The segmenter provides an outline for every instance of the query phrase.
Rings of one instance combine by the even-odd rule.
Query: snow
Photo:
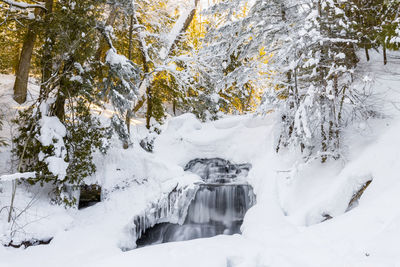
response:
[[[125,56],[115,53],[117,52],[113,49],[109,49],[107,53],[106,54],[106,62],[110,64],[111,65],[119,65],[122,67],[123,67],[128,64],[128,60]]]
[[[27,178],[31,178],[35,177],[35,173],[33,172],[26,172],[24,173],[17,173],[6,175],[1,175],[0,178],[0,182],[7,182],[15,180],[22,178],[27,179]]]
[[[183,27],[185,22],[194,8],[196,8],[195,1],[196,0],[189,0],[190,4],[186,4],[189,5],[179,13],[181,13],[178,19],[169,33],[166,37],[166,47],[162,47],[160,51],[160,55],[161,59],[166,59],[175,41],[182,32]]]
[[[6,0],[2,1],[4,2],[10,6],[11,7],[15,7],[23,9],[32,8],[45,8],[43,4],[40,3],[36,4],[31,4],[23,2],[10,0]]]
[[[46,112],[43,112],[47,108],[45,104],[43,104],[42,108],[42,117],[39,122],[41,126],[40,130],[40,134],[37,138],[43,146],[47,146],[54,145],[54,156],[47,156],[44,160],[48,165],[49,171],[55,175],[61,180],[65,178],[66,174],[66,170],[68,166],[68,163],[64,161],[66,154],[66,150],[63,138],[66,136],[66,129],[65,127],[56,116],[45,116]]]
[[[167,120],[155,142],[154,153],[148,153],[141,149],[137,142],[145,136],[144,126],[139,124],[132,128],[134,147],[123,150],[118,140],[112,140],[112,145],[107,155],[96,154],[94,158],[98,171],[87,181],[100,184],[103,189],[102,202],[82,210],[66,209],[48,203],[46,188],[32,188],[18,187],[15,205],[22,210],[35,195],[36,202],[20,220],[27,227],[13,236],[15,240],[54,238],[50,244],[22,249],[0,247],[1,267],[44,266],[155,266],[225,266],[238,267],[271,266],[283,267],[302,266],[363,266],[400,266],[400,211],[395,207],[400,201],[400,182],[398,178],[400,171],[400,138],[400,120],[394,104],[398,103],[400,83],[390,73],[397,65],[389,60],[388,66],[382,66],[380,54],[371,51],[371,62],[361,62],[358,72],[363,77],[368,77],[368,82],[383,99],[382,111],[391,116],[384,119],[374,119],[352,126],[343,133],[345,137],[346,158],[322,164],[315,160],[305,164],[299,155],[290,151],[275,154],[275,114],[271,113],[263,117],[251,115],[237,116],[227,116],[217,121],[202,123],[191,114],[185,114]],[[198,176],[182,170],[191,159],[219,157],[235,163],[250,163],[252,167],[247,177],[257,197],[257,204],[247,212],[242,227],[242,235],[224,236],[155,245],[123,252],[120,247],[134,246],[132,232],[134,219],[164,205],[165,196],[174,188],[187,189],[199,180]],[[6,222],[6,214],[0,211],[0,241],[4,244],[10,240],[11,230]],[[360,199],[357,206],[346,212],[351,197],[368,180],[373,180]],[[0,181],[0,206],[6,206],[10,198],[10,181]],[[47,130],[51,132],[42,136],[63,135],[62,128],[55,122]],[[332,219],[322,222],[325,214],[331,215]],[[1,159],[6,159],[8,153],[0,152]],[[168,221],[181,218],[166,215]],[[4,165],[0,165],[2,174],[6,172]],[[8,87],[3,82],[0,91]]]
[[[57,117],[53,116],[52,117],[46,116],[42,116],[44,117],[40,119],[41,130],[41,134],[38,139],[41,143],[44,146],[48,146],[51,144],[53,144],[53,140],[56,138],[57,142],[61,141],[64,136],[65,138],[66,132],[65,126],[61,123]],[[56,147],[56,153],[57,155],[62,153],[62,148],[63,147],[60,146]]]

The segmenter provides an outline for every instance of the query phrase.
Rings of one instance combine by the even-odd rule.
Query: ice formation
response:
[[[124,251],[136,248],[136,240],[140,238],[145,231],[157,224],[168,222],[178,224],[182,224],[185,220],[188,207],[190,203],[196,194],[198,188],[197,186],[189,187],[178,187],[178,184],[172,191],[167,194],[165,194],[156,202],[151,203],[143,213],[134,217],[130,225],[127,226],[128,240],[121,241],[120,246]]]
[[[195,159],[189,162],[185,167],[185,171],[190,171],[200,176],[205,182],[210,183],[221,183],[238,182],[242,181],[247,175],[251,167],[251,164],[233,164],[226,160],[218,158],[213,158],[209,159]]]
[[[226,160],[216,158],[211,159],[196,159],[191,161],[186,165],[185,170],[195,173],[201,177],[204,182],[195,184],[194,188],[186,189],[179,189],[175,188],[167,197],[153,204],[150,209],[134,219],[133,236],[136,242],[135,246],[142,246],[153,244],[175,241],[180,241],[213,236],[221,234],[231,234],[240,233],[240,228],[245,214],[248,209],[255,204],[255,197],[252,188],[244,180],[251,166],[250,164],[233,164]]]

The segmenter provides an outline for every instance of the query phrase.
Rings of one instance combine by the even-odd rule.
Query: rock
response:
[[[331,215],[327,214],[322,214],[323,219],[324,218],[321,222],[324,222],[333,218]]]
[[[350,201],[349,202],[348,206],[346,210],[346,212],[358,206],[358,202],[362,195],[366,189],[370,184],[373,181],[371,180],[368,181],[362,185],[362,187],[354,193]]]
[[[79,200],[78,209],[80,209],[91,206],[101,201],[101,188],[100,186],[96,184],[88,185],[85,184],[80,186],[80,193]]]
[[[232,182],[235,180],[239,180],[242,178],[246,177],[252,165],[247,163],[243,164],[234,164],[226,160],[219,158],[211,158],[209,159],[203,158],[191,160],[185,167],[184,170],[186,171],[190,171],[200,176],[205,182],[226,183]]]
[[[22,247],[26,248],[32,246],[42,245],[46,245],[50,243],[53,238],[51,237],[52,238],[41,240],[35,239],[23,241],[20,243],[16,244],[11,241],[6,245],[4,246],[9,247],[18,248]]]

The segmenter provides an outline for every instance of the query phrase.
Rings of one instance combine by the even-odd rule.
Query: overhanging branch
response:
[[[42,9],[46,11],[46,9],[43,2],[43,4],[40,4],[39,2],[36,4],[30,4],[25,2],[21,2],[12,0],[0,0],[0,2],[6,3],[7,4],[11,7],[16,7],[21,9],[38,8]]]

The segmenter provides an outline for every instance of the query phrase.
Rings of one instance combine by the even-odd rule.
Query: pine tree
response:
[[[380,6],[381,7],[378,13],[377,38],[376,36],[377,43],[378,43],[382,46],[383,54],[383,62],[385,66],[387,63],[387,49],[393,49],[397,50],[399,48],[400,40],[400,33],[399,28],[400,18],[399,20],[400,3],[395,0],[388,1],[383,1]]]
[[[58,1],[48,18],[52,23],[46,27],[43,35],[47,38],[41,53],[44,57],[41,61],[43,65],[41,94],[38,100],[27,110],[21,113],[16,121],[18,125],[19,134],[13,141],[15,145],[14,153],[22,164],[18,171],[32,171],[36,173],[36,177],[27,180],[31,183],[53,183],[55,192],[54,200],[59,203],[63,202],[68,205],[75,205],[75,199],[67,192],[83,183],[85,178],[92,174],[96,170],[92,160],[92,153],[99,149],[104,151],[104,142],[109,136],[109,131],[100,125],[99,121],[90,111],[90,106],[94,104],[101,106],[99,99],[99,90],[95,88],[98,82],[97,62],[92,61],[97,47],[94,41],[98,40],[97,29],[97,21],[103,16],[97,7],[103,6],[100,1],[73,2],[67,1]],[[52,59],[50,64],[45,62],[48,58]]]

